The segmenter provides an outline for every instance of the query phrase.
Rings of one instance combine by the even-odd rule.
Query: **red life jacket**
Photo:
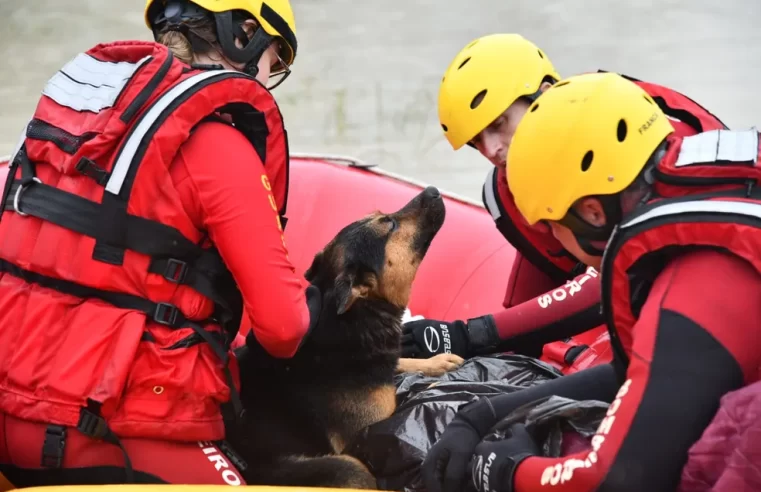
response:
[[[98,438],[109,428],[115,435],[185,441],[219,440],[225,437],[220,405],[236,398],[237,372],[228,366],[229,347],[238,329],[243,308],[239,290],[221,258],[184,210],[168,168],[196,125],[214,115],[227,114],[257,150],[265,166],[279,213],[285,214],[288,177],[287,142],[279,109],[270,93],[252,77],[231,70],[196,70],[175,59],[165,46],[148,42],[118,42],[99,45],[71,60],[47,82],[20,149],[14,155],[0,208],[0,353],[0,411],[29,420],[72,427]],[[156,346],[158,340],[176,340],[172,347]]]
[[[603,258],[602,301],[616,359],[627,365],[632,345],[632,330],[655,279],[671,257],[685,251],[700,248],[719,249],[740,256],[761,274],[761,191],[758,187],[761,177],[759,135],[755,129],[744,131],[716,130],[685,138],[669,137],[667,150],[654,169],[654,190],[657,198],[638,208],[621,222],[610,239]]]

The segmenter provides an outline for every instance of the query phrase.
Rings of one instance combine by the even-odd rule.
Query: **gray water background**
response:
[[[473,38],[495,32],[517,31],[537,43],[551,57],[562,76],[604,68],[670,86],[701,102],[732,127],[745,128],[761,122],[761,98],[758,93],[761,70],[761,0],[540,0],[391,0],[384,2],[364,0],[293,0],[300,48],[290,79],[275,91],[286,121],[293,151],[347,154],[479,200],[482,181],[490,164],[469,147],[454,153],[441,134],[436,109],[439,80],[452,57]],[[99,42],[121,39],[151,39],[142,19],[144,0],[0,0],[0,156],[11,152],[47,79],[71,57]]]

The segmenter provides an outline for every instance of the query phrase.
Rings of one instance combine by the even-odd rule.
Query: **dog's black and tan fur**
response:
[[[401,321],[418,267],[444,220],[445,206],[437,189],[427,188],[400,210],[391,214],[375,213],[344,228],[314,259],[305,277],[323,293],[320,319],[293,359],[276,360],[250,344],[239,357],[243,404],[248,409],[243,429],[228,430],[228,441],[247,462],[248,468],[242,473],[249,484],[367,488],[376,488],[376,481],[364,465],[357,460],[341,453],[350,440],[363,428],[390,416],[396,405],[393,377],[399,368]]]

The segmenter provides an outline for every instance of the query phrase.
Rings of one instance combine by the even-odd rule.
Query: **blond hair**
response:
[[[188,64],[192,63],[195,55],[202,54],[208,54],[211,52],[218,52],[217,47],[217,35],[215,23],[208,19],[200,19],[183,22],[181,30],[173,29],[166,29],[159,33],[157,37],[157,42],[168,47],[172,54],[181,61]]]

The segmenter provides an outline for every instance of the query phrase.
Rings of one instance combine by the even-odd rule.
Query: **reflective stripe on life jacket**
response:
[[[655,188],[658,198],[638,208],[618,226],[611,238],[603,258],[602,298],[616,359],[627,365],[632,345],[632,331],[655,279],[672,257],[686,251],[703,248],[725,251],[741,257],[761,274],[761,191],[758,187],[761,175],[758,133],[754,130],[743,132],[717,130],[690,137],[669,139],[669,148],[657,167]],[[664,183],[659,177],[668,175],[669,183]]]
[[[549,227],[537,226],[532,227],[528,225],[520,214],[508,189],[504,170],[493,167],[489,170],[482,192],[482,198],[484,205],[492,216],[498,229],[508,241],[522,255],[555,283],[560,284],[573,277],[573,272],[582,271],[584,267],[569,253],[562,246],[554,237]]]
[[[44,357],[36,352],[16,361],[10,345],[0,346],[0,410],[20,418],[79,428],[90,435],[104,437],[110,425],[116,435],[186,441],[222,439],[224,431],[219,405],[231,400],[239,406],[227,350],[240,324],[242,297],[222,259],[183,207],[168,168],[198,123],[222,113],[248,138],[264,163],[272,188],[274,209],[285,214],[288,174],[287,141],[279,111],[270,93],[252,77],[232,70],[198,71],[176,60],[164,45],[145,42],[119,42],[100,45],[74,58],[49,80],[28,127],[25,139],[14,156],[4,192],[0,225],[0,321],[6,341],[47,339],[51,336],[78,340],[87,347],[87,333],[95,330],[114,335],[98,339],[98,343],[71,356],[75,360]],[[35,295],[34,316],[24,314],[32,308],[14,300],[21,290],[9,276],[84,300],[76,303],[65,297],[26,288],[26,295]],[[144,356],[132,361],[139,343],[166,337],[167,327],[185,334],[174,346],[140,352]],[[124,387],[131,377],[149,381],[153,370],[168,367],[162,375],[161,398],[152,386]],[[67,319],[96,319],[107,326],[72,326]],[[198,373],[190,388],[175,379]],[[122,405],[125,391],[133,398],[131,405]],[[47,311],[58,314],[55,319],[46,319]]]

